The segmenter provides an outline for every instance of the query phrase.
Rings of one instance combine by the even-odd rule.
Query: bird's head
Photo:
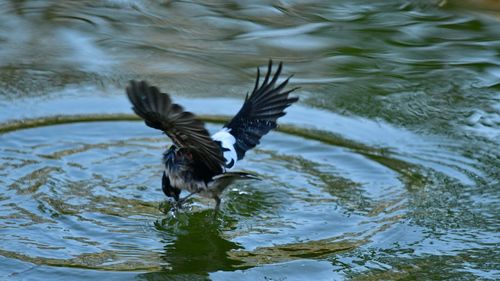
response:
[[[171,167],[175,167],[186,166],[193,161],[193,157],[191,152],[188,149],[184,148],[180,148],[174,145],[173,145],[164,153],[163,157],[163,161],[165,165]]]
[[[163,157],[163,161],[165,165],[169,166],[173,166],[175,162],[177,149],[175,145],[172,145],[164,152]]]

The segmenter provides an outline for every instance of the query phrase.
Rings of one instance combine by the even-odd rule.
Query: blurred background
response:
[[[159,207],[166,200],[160,188],[162,151],[170,144],[168,139],[139,121],[83,122],[1,132],[0,138],[0,280],[86,280],[90,279],[123,280],[429,280],[436,279],[489,280],[500,279],[500,217],[500,1],[406,0],[374,1],[202,1],[116,0],[94,1],[4,1],[0,2],[0,124],[58,115],[133,114],[123,91],[129,79],[146,80],[172,95],[176,101],[197,114],[231,116],[237,112],[246,94],[253,87],[257,66],[263,71],[269,59],[284,62],[283,79],[292,74],[291,86],[301,86],[294,94],[301,99],[280,122],[295,129],[268,134],[257,149],[248,154],[238,168],[257,172],[264,181],[237,183],[225,193],[220,215],[213,220],[213,202],[198,198],[191,200],[190,209],[173,217]],[[213,133],[221,124],[206,124]]]

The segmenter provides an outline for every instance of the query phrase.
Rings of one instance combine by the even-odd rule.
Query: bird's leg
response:
[[[214,212],[218,212],[220,208],[221,199],[217,196],[215,196],[214,199],[216,201],[216,205],[214,210],[216,211]]]
[[[220,213],[220,208],[221,200],[218,196],[214,196],[213,198],[216,202],[216,203],[213,214],[213,218],[215,221]]]
[[[190,197],[195,194],[199,192],[198,190],[193,192],[192,192],[186,196],[177,200],[176,205],[177,203],[177,208],[182,208],[182,204]]]

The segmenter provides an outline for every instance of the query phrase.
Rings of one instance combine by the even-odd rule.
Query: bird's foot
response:
[[[193,195],[197,193],[198,192],[193,192],[182,198],[177,199],[172,205],[172,208],[176,210],[176,211],[183,208],[183,204]]]
[[[173,215],[178,212],[178,210],[182,208],[182,205],[177,202],[178,201],[167,200],[162,202],[161,202],[159,206],[159,210],[166,215]]]
[[[180,199],[175,202],[174,201],[173,207],[177,210],[182,209],[183,207],[183,203],[184,203],[186,198],[182,198]]]
[[[201,191],[202,190],[199,190],[192,192],[186,196],[182,198],[179,198],[175,203],[175,207],[178,209],[182,209],[182,204],[189,198],[193,195]]]

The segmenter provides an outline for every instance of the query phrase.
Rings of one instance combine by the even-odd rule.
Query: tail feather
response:
[[[248,179],[257,180],[262,180],[256,175],[251,173],[243,172],[225,172],[227,173],[220,174],[213,177],[213,180],[229,179],[236,180],[241,180],[239,179],[246,180],[244,179],[250,180]]]

